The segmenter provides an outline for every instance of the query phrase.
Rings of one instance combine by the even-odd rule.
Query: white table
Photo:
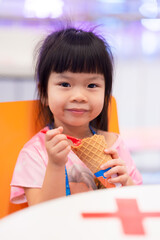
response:
[[[75,195],[50,201],[28,208],[4,218],[0,222],[0,239],[3,240],[19,239],[28,240],[63,240],[67,239],[76,240],[81,240],[85,239],[90,240],[122,240],[160,240],[160,185],[151,185],[149,186],[142,186],[124,187],[119,189],[99,190]]]

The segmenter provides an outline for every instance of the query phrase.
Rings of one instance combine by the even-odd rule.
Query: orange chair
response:
[[[10,203],[10,184],[15,164],[20,150],[23,146],[35,133],[41,129],[40,125],[35,127],[36,116],[37,106],[38,101],[19,101],[15,102],[8,102],[0,103],[0,111],[1,115],[0,120],[1,147],[0,156],[0,218],[1,218],[9,214],[24,208],[27,207],[27,204],[21,204],[17,205]],[[119,132],[117,112],[116,103],[115,99],[112,97],[111,103],[109,109],[109,131],[115,132]]]

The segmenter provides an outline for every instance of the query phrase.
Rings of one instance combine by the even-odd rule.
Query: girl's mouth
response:
[[[89,110],[83,109],[74,108],[72,109],[68,109],[66,110],[72,113],[82,114],[87,112]]]
[[[68,112],[73,115],[76,116],[80,116],[84,115],[87,111],[83,109],[69,109]]]

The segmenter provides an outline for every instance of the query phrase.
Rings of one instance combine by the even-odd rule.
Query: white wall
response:
[[[8,76],[29,77],[33,75],[33,55],[35,47],[40,40],[41,39],[42,39],[45,34],[42,29],[36,28],[18,27],[13,26],[5,27],[7,26],[2,27],[1,25],[0,30],[0,75]]]
[[[118,107],[120,119],[120,124],[122,128],[145,127],[160,126],[160,58],[158,58],[147,60],[144,58],[122,60],[120,58],[116,66],[116,70],[114,88],[114,95],[116,96]]]

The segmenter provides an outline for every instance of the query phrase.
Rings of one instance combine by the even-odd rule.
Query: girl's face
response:
[[[48,96],[47,103],[54,117],[54,123],[55,127],[61,126],[66,127],[77,127],[88,126],[89,122],[98,116],[102,110],[104,103],[105,85],[104,76],[100,74],[92,73],[77,73],[67,72],[59,73],[51,72],[48,83]]]

